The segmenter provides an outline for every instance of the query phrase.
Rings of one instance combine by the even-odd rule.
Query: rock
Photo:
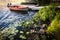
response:
[[[30,33],[34,33],[36,31],[32,29],[31,31],[30,29]]]
[[[44,29],[40,29],[39,33],[40,31],[40,34],[44,34],[45,32],[45,30]]]
[[[46,26],[46,24],[42,24],[41,28],[44,29]]]

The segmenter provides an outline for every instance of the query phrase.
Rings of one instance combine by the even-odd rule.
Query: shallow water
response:
[[[11,11],[7,8],[2,8],[4,9],[0,9],[0,29],[7,27],[11,24],[15,22],[22,21],[26,20],[25,19],[29,20],[36,12],[34,11],[28,11],[28,13],[24,14],[23,14],[19,12],[20,13],[12,11]]]

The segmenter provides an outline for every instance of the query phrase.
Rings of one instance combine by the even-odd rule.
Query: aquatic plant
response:
[[[14,25],[10,25],[10,26],[6,28],[2,31],[1,30],[0,36],[0,40],[4,40],[11,39],[11,40],[15,38],[12,37],[17,34],[16,33],[19,31],[15,29],[17,28],[14,27]]]

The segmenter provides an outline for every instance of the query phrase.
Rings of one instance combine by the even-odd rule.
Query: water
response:
[[[19,13],[11,11],[7,8],[3,8],[5,9],[0,9],[0,29],[2,29],[6,27],[7,27],[14,22],[23,21],[26,19],[29,20],[35,13],[35,11],[28,11],[28,13],[24,14],[23,14],[19,12]]]

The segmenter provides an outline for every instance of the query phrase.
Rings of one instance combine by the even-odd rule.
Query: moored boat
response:
[[[12,5],[7,7],[12,11],[15,11],[26,12],[30,9],[29,8],[21,5],[17,6],[18,5]]]

